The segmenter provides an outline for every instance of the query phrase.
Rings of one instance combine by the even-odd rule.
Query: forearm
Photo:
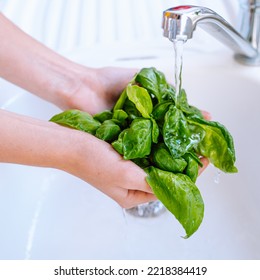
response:
[[[51,50],[35,40],[17,27],[1,14],[0,15],[0,36],[1,40],[0,49],[0,76],[9,81],[61,107],[67,107],[66,101],[66,97],[68,97],[80,88],[81,76],[83,74],[91,79],[92,71],[89,71],[88,75],[85,75],[88,69],[70,61]]]
[[[23,164],[37,166],[52,167],[62,169],[62,158],[66,157],[74,143],[69,130],[49,122],[38,120],[2,110],[0,110],[0,124],[1,128],[0,141],[0,161],[5,162]],[[70,147],[68,147],[70,142]]]
[[[145,180],[146,175],[144,171],[132,162],[124,160],[109,144],[87,133],[60,126],[54,123],[38,120],[8,112],[0,109],[0,124],[1,128],[0,143],[0,162],[14,163],[34,166],[56,168],[67,172],[78,177],[94,186],[112,198],[124,207],[129,207],[155,199],[155,197],[151,194],[151,190]]]

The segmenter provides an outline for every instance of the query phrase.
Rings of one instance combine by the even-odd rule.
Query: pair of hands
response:
[[[127,208],[156,199],[145,179],[146,173],[139,167],[132,162],[124,160],[109,144],[90,135],[88,137],[87,145],[91,144],[93,148],[88,156],[90,161],[95,162],[94,166],[84,160],[80,163],[81,169],[78,164],[73,172],[69,171],[87,181],[118,202],[122,207]],[[88,83],[83,81],[80,87],[67,99],[69,104],[62,109],[76,108],[94,114],[102,111],[106,109],[111,109],[123,89],[132,78],[137,70],[133,69],[115,68],[110,67],[93,70],[95,73],[95,78],[91,79],[94,84],[90,88]],[[200,173],[208,166],[208,160],[202,157],[203,168],[200,169]],[[205,118],[211,118],[207,112],[203,112]],[[88,169],[88,175],[84,172]],[[86,177],[82,177],[82,174],[86,174]],[[84,155],[84,147],[82,151]]]

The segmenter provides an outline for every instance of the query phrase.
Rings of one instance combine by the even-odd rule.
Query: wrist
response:
[[[49,100],[63,110],[72,109],[77,109],[89,112],[91,115],[99,111],[96,107],[98,96],[100,96],[100,93],[104,92],[103,85],[100,81],[99,73],[98,69],[86,67],[71,61],[67,61],[61,66],[60,66],[56,73],[56,78],[49,86],[49,88],[52,92],[51,97],[52,95],[53,99]]]
[[[94,83],[96,79],[96,74],[94,69],[82,66],[67,59],[63,57],[59,57],[59,59],[56,58],[55,60],[49,63],[45,60],[44,63],[47,64],[45,68],[47,73],[45,78],[46,82],[45,86],[41,87],[37,86],[35,93],[44,99],[54,104],[60,108],[64,110],[69,109],[79,109],[75,97],[77,94],[83,87],[85,92],[87,92],[93,87],[94,89]],[[37,93],[38,88],[41,92]]]
[[[61,108],[67,108],[71,107],[71,95],[79,90],[82,85],[83,72],[91,84],[93,74],[95,71],[90,68],[83,67],[56,53],[31,37],[18,28],[6,18],[2,15],[0,15],[0,38],[2,39],[0,49],[0,76],[5,79],[44,99],[53,103]]]
[[[2,130],[0,148],[0,162],[14,163],[26,165],[46,167],[61,169],[66,162],[70,165],[72,164],[68,161],[72,158],[73,148],[77,143],[77,134],[80,132],[57,125],[53,123],[35,119],[6,111],[0,109],[0,123]]]

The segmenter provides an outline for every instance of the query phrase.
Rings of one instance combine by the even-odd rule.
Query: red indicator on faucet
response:
[[[171,10],[175,10],[173,11],[180,10],[189,9],[193,7],[188,5],[184,5],[182,6],[177,6],[170,9]]]

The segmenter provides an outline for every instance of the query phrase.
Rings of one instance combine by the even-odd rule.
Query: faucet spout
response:
[[[204,7],[187,5],[185,6],[177,6],[164,11],[163,16],[162,29],[163,27],[163,35],[172,41],[173,41],[180,36],[189,39],[191,39],[196,28],[198,25],[200,27],[234,51],[236,59],[245,64],[254,65],[260,65],[260,55],[258,49],[252,46],[252,44],[246,39],[223,18],[212,10]]]

